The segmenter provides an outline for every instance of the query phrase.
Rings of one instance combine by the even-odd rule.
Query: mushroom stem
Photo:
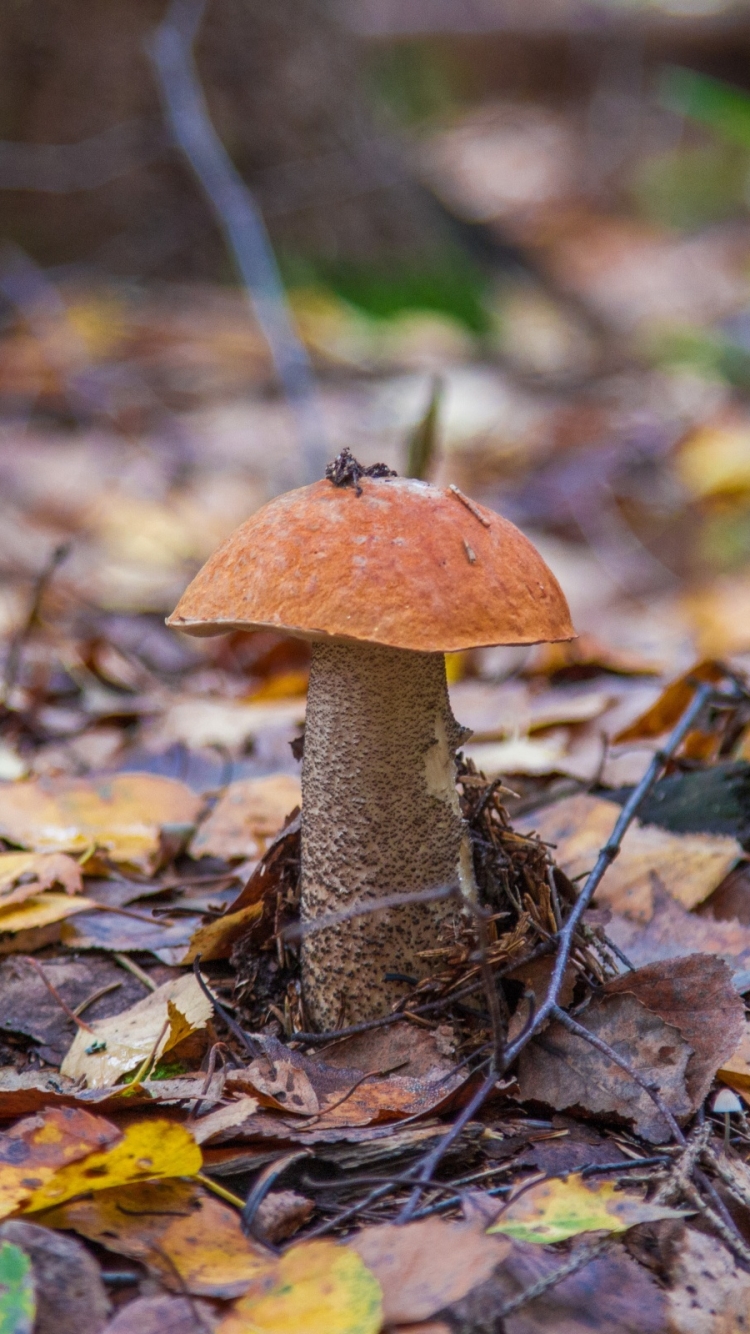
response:
[[[457,883],[468,893],[473,887],[470,849],[455,787],[455,749],[468,734],[453,719],[447,692],[444,655],[340,641],[315,643],[309,684],[303,769],[301,913],[303,923],[400,892],[411,893]],[[364,914],[306,935],[302,949],[303,995],[309,1022],[320,1031],[381,1016],[409,989],[408,978],[420,979],[429,973],[429,964],[419,953],[435,947],[440,920],[456,910],[443,900]]]

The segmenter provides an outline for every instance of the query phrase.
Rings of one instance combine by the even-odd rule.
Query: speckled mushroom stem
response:
[[[470,850],[455,785],[455,749],[469,735],[454,720],[447,693],[444,655],[337,641],[314,644],[307,708],[303,770],[301,913],[303,922],[399,892],[410,893],[456,882],[468,893],[473,887]],[[430,965],[419,957],[421,951],[435,947],[440,919],[456,910],[450,903],[436,901],[360,916],[305,936],[302,951],[303,996],[309,1021],[319,1032],[381,1016],[410,986],[402,980],[386,980],[386,973],[418,978],[428,974]]]

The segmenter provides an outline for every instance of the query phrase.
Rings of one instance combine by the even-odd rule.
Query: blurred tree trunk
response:
[[[89,161],[102,173],[115,161],[128,167],[114,179],[91,188],[52,193],[28,189],[0,189],[0,235],[14,239],[42,263],[92,262],[114,272],[215,278],[231,268],[209,210],[187,166],[166,139],[153,72],[143,47],[147,33],[164,17],[164,0],[12,0],[0,9],[0,139],[31,144],[75,144],[120,126],[123,143],[89,147]],[[423,248],[436,223],[398,152],[367,104],[356,44],[336,23],[324,0],[211,0],[196,46],[199,70],[214,123],[239,170],[254,191],[276,244],[288,253],[354,259],[404,255]],[[94,179],[79,162],[76,181]]]

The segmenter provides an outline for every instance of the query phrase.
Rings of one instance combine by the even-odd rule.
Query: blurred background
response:
[[[699,659],[730,658],[743,666],[750,641],[750,4],[713,0],[179,0],[13,0],[0,13],[0,631],[4,655],[0,778],[139,766],[177,774],[203,790],[226,776],[296,769],[287,741],[301,725],[307,667],[304,647],[266,635],[191,642],[165,630],[162,621],[197,568],[227,532],[273,494],[311,479],[345,445],[359,458],[460,487],[519,524],[539,546],[566,590],[582,638],[570,648],[485,651],[451,661],[457,713],[476,730],[475,757],[488,771],[619,784],[640,776],[643,755],[610,743],[674,675]]]

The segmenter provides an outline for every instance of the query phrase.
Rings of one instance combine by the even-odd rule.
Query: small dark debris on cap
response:
[[[354,486],[357,495],[362,495],[362,489],[359,483],[363,477],[380,479],[398,476],[396,472],[392,470],[384,463],[376,463],[366,467],[360,464],[353,456],[348,448],[344,448],[334,460],[326,466],[325,476],[334,486],[341,487],[349,485]]]

